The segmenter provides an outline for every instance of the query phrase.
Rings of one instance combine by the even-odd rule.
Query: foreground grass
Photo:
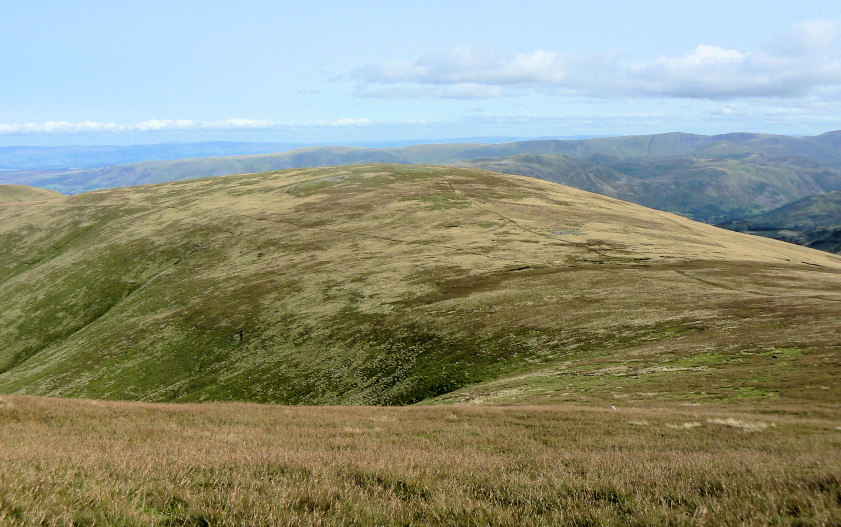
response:
[[[284,407],[243,404],[160,405],[3,396],[0,411],[0,523],[10,525],[336,525],[348,524],[413,525],[798,524],[837,524],[841,519],[841,413],[829,406],[806,413],[780,408],[755,412],[695,407],[618,409],[565,406],[537,407],[448,406],[403,408],[363,407]]]

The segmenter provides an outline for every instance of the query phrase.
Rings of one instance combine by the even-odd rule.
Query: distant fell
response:
[[[710,136],[680,133],[570,140],[544,140],[520,141],[496,144],[463,143],[415,145],[389,148],[371,148],[335,146],[306,148],[279,153],[228,157],[207,157],[138,163],[92,169],[23,172],[0,174],[0,182],[23,183],[49,188],[70,194],[99,189],[212,176],[306,167],[335,166],[358,163],[446,164],[484,159],[509,157],[523,154],[544,155],[560,155],[575,159],[589,159],[594,162],[599,155],[615,159],[647,159],[694,155],[702,158],[758,155],[768,157],[799,157],[812,159],[825,164],[841,164],[841,149],[835,147],[836,136],[831,133],[815,137],[800,138],[763,134],[738,133]]]
[[[725,223],[722,226],[742,232],[749,232],[837,253],[841,251],[841,191],[834,191],[810,196],[759,215],[742,220]]]

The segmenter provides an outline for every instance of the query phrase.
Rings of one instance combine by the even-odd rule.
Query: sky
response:
[[[678,131],[709,134],[739,131],[810,135],[841,129],[841,1],[599,1],[347,1],[315,2],[215,1],[0,1],[0,145],[125,144],[212,140],[340,143],[490,137],[530,138],[642,134]]]

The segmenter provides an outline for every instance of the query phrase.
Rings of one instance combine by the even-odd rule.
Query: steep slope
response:
[[[771,158],[759,155],[730,158],[704,158],[688,156],[648,160],[601,159],[601,165],[633,178],[634,202],[650,207],[675,212],[708,222],[717,222],[766,211],[813,194],[841,189],[841,170],[808,158]]]
[[[817,145],[825,152],[827,156],[837,162],[841,161],[841,130],[838,130],[821,134],[821,135],[809,138],[805,138],[805,140]]]
[[[64,195],[51,190],[22,185],[0,185],[0,203],[17,203],[55,199],[64,197]]]
[[[684,397],[716,400],[774,395],[815,401],[838,396],[841,289],[841,257],[700,224],[684,218],[535,179],[465,169],[376,164],[244,175],[86,193],[56,203],[0,206],[0,340],[0,392],[153,400],[233,399],[293,403],[410,403],[491,384],[512,376],[538,380],[524,394],[564,400],[610,398],[619,390],[628,398]]]
[[[841,191],[834,191],[807,197],[762,214],[738,221],[721,224],[726,228],[770,237],[833,252],[841,252]]]

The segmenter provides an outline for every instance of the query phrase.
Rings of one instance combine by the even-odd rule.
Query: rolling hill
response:
[[[0,339],[0,392],[153,401],[241,400],[301,404],[399,404],[458,401],[742,401],[836,401],[839,396],[841,289],[841,257],[768,239],[736,233],[603,196],[535,179],[461,168],[377,164],[250,174],[92,192],[38,203],[0,204]]]
[[[272,154],[166,160],[66,171],[34,170],[0,173],[0,182],[23,183],[71,194],[99,189],[175,181],[213,176],[297,168],[385,162],[397,164],[446,164],[539,178],[720,225],[756,216],[811,195],[841,190],[841,149],[837,148],[841,131],[804,138],[759,134],[738,133],[710,136],[676,133],[654,135],[570,140],[543,140],[488,144],[424,144],[389,148],[313,147]],[[817,248],[833,250],[835,237],[827,225],[819,225]],[[776,237],[797,243],[809,244],[815,236],[795,236],[789,233]],[[236,144],[194,144],[195,153],[208,148],[236,148]],[[174,145],[178,152],[191,152],[190,145]],[[74,156],[83,156],[88,150],[70,150]],[[265,148],[271,146],[257,143],[241,147]],[[769,231],[755,230],[758,235],[774,235]],[[116,155],[120,151],[105,150],[103,155]],[[173,145],[160,145],[162,154]],[[130,155],[139,155],[146,150],[140,148]]]
[[[65,195],[51,190],[22,185],[0,185],[0,203],[16,203],[47,200],[61,198]]]

